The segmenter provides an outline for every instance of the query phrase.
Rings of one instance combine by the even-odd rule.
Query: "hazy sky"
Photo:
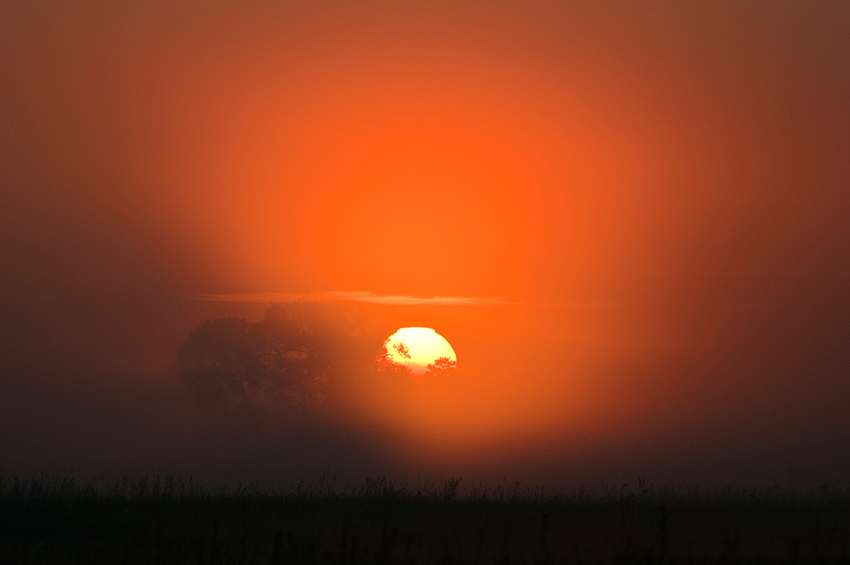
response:
[[[0,7],[0,270],[0,471],[38,467],[231,465],[269,474],[287,458],[261,430],[254,451],[229,451],[215,431],[195,422],[188,395],[168,370],[175,348],[202,320],[231,314],[258,320],[269,296],[411,297],[405,304],[360,303],[376,328],[433,327],[450,341],[473,383],[405,420],[386,420],[389,436],[363,431],[358,454],[346,453],[332,428],[323,449],[302,456],[312,465],[553,480],[762,481],[830,481],[850,473],[850,228],[850,5],[846,2],[244,2],[62,3],[11,1]],[[419,299],[461,297],[448,305]]]

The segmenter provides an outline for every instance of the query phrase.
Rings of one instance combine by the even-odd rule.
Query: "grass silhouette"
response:
[[[636,485],[601,485],[592,491],[583,487],[567,490],[505,482],[494,486],[474,485],[465,488],[461,479],[454,478],[413,487],[382,477],[368,478],[361,485],[338,488],[332,474],[287,490],[268,491],[256,483],[205,489],[191,479],[170,476],[108,481],[103,478],[80,483],[72,475],[20,477],[0,476],[0,563],[213,563],[217,564],[320,563],[850,563],[850,491],[829,484],[803,491],[780,487],[659,488],[639,480]]]

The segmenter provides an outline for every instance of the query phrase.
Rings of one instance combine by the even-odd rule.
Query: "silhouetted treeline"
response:
[[[178,349],[173,367],[182,382],[191,387],[201,403],[233,413],[246,410],[257,397],[263,397],[297,412],[303,412],[319,404],[345,380],[354,374],[368,370],[380,347],[380,340],[373,336],[367,336],[362,323],[350,312],[337,304],[302,302],[271,304],[261,321],[252,323],[245,319],[232,317],[213,319],[198,326]]]

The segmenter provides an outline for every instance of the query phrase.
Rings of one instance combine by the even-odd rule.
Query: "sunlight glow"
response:
[[[452,347],[447,340],[433,329],[421,327],[408,327],[399,329],[385,341],[391,361],[407,366],[413,375],[418,378],[427,373],[427,366],[434,363],[438,358],[447,357],[451,361],[456,362],[456,354]],[[402,344],[408,349],[409,359],[401,354],[397,348],[397,344]]]

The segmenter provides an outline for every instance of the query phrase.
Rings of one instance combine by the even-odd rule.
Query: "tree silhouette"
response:
[[[410,369],[403,363],[394,360],[390,348],[395,352],[395,354],[403,359],[411,359],[409,348],[402,342],[393,343],[390,347],[390,340],[386,339],[376,357],[377,371],[383,373],[405,374],[412,377]]]
[[[260,368],[258,364],[256,341],[251,337],[249,321],[241,318],[230,317],[204,322],[189,334],[188,338],[177,350],[173,368],[183,383],[193,388],[199,400],[206,405],[236,409],[244,408],[249,402],[246,386],[256,386],[260,378]]]
[[[438,358],[431,364],[427,365],[427,371],[424,376],[424,378],[440,377],[447,377],[455,375],[457,372],[457,365],[456,361],[444,356]]]
[[[348,370],[346,363],[351,363],[351,338],[356,331],[342,309],[328,304],[301,302],[272,304],[266,311],[264,319],[250,328],[260,343],[260,362],[262,369],[261,386],[265,387],[275,398],[303,408],[320,403],[327,394],[334,377]]]
[[[363,365],[358,356],[357,327],[339,306],[323,303],[293,302],[273,304],[266,310],[263,320],[252,324],[241,318],[221,318],[203,323],[195,329],[178,349],[173,367],[182,382],[194,389],[197,396],[203,403],[232,411],[246,409],[252,402],[252,394],[263,394],[300,412],[322,403],[337,380]]]

